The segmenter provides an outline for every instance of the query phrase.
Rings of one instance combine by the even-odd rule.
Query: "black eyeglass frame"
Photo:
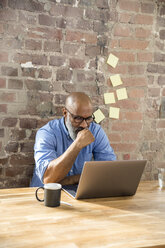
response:
[[[93,113],[91,116],[84,118],[84,117],[72,114],[66,107],[64,108],[68,111],[75,122],[75,123],[79,124],[83,122],[85,120],[87,124],[89,124],[95,120],[95,117]]]

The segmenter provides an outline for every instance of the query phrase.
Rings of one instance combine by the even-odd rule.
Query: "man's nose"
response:
[[[85,119],[81,122],[80,127],[81,127],[85,128],[89,126],[88,125]]]

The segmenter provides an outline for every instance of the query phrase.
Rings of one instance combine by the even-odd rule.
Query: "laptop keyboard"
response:
[[[74,197],[76,196],[76,195],[78,184],[74,184],[72,185],[63,185],[62,188]]]

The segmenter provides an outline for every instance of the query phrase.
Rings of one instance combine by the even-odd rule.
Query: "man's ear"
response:
[[[65,107],[64,106],[62,110],[63,112],[63,116],[66,117],[67,115],[67,111]]]

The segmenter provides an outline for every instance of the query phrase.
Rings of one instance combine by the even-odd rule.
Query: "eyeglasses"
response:
[[[92,123],[90,122],[94,121],[95,118],[93,114],[91,114],[93,115],[85,118],[81,116],[78,116],[73,114],[66,108],[65,108],[70,114],[71,116],[75,122],[76,123],[80,124],[81,123],[85,120],[87,124]]]

